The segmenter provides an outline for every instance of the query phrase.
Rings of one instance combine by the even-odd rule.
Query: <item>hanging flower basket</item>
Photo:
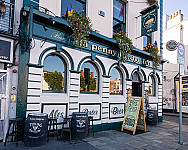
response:
[[[153,66],[152,67],[154,70],[157,69],[157,68],[159,65],[161,61],[161,56],[158,55],[159,50],[157,49],[159,48],[156,48],[152,45],[154,44],[149,44],[143,48],[143,50],[151,54],[152,56],[152,60]]]
[[[6,2],[2,0],[1,2],[0,0],[0,13],[6,13],[6,7],[4,2]]]
[[[118,31],[120,32],[116,32],[113,34],[113,38],[118,42],[118,46],[120,50],[120,60],[123,62],[125,62],[125,60],[128,54],[132,53],[131,52],[134,48],[133,44],[131,39],[127,37],[125,32],[123,31]]]
[[[89,31],[92,30],[91,26],[92,28],[91,22],[89,18],[84,15],[86,14],[82,11],[83,12],[77,12],[72,10],[68,12],[68,16],[67,21],[69,21],[70,25],[71,28],[73,32],[72,36],[74,37],[74,44],[77,46],[82,48],[83,47],[83,43],[86,42],[87,38],[89,35]]]

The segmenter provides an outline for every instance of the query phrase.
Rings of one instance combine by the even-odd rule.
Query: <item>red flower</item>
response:
[[[87,17],[84,18],[87,19]]]

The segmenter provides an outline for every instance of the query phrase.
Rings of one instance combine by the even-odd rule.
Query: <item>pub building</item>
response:
[[[16,117],[26,118],[29,113],[46,113],[51,117],[58,117],[59,122],[65,117],[71,117],[73,112],[87,112],[89,116],[93,116],[95,131],[110,129],[120,129],[123,121],[128,96],[136,96],[143,97],[145,106],[148,101],[150,108],[158,110],[158,120],[162,122],[162,64],[155,70],[152,69],[152,58],[151,54],[142,50],[147,43],[154,43],[156,40],[160,49],[162,36],[162,12],[163,0],[158,1],[160,7],[156,9],[158,14],[157,25],[158,30],[140,37],[141,27],[139,23],[141,20],[140,12],[144,10],[148,10],[149,6],[148,2],[137,4],[127,0],[110,0],[106,1],[96,0],[56,0],[53,4],[44,0],[24,0],[23,7],[21,13],[21,38],[25,38],[22,42],[20,48],[18,77]],[[93,31],[90,31],[87,41],[80,47],[75,45],[71,36],[72,32],[69,23],[66,19],[67,11],[83,11],[91,20]],[[125,62],[120,61],[120,51],[118,47],[117,41],[113,39],[113,32],[118,31],[126,31],[132,40],[135,47],[131,54],[125,60]],[[147,112],[146,106],[145,111]]]

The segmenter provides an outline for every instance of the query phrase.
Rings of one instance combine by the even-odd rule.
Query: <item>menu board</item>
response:
[[[144,129],[145,133],[146,131],[146,126],[145,121],[144,108],[143,101],[142,97],[131,97],[133,96],[129,97],[127,104],[125,113],[124,118],[124,120],[122,126],[122,132],[124,128],[125,129],[133,131],[133,134],[135,134],[136,128],[137,127],[141,129]]]

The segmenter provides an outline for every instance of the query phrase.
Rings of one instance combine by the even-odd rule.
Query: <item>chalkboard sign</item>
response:
[[[136,127],[140,129],[142,129],[146,132],[145,116],[144,111],[143,98],[141,97],[129,97],[128,100],[125,113],[123,122],[122,127],[122,132],[124,128],[125,129],[132,131],[133,131],[133,135],[134,135],[136,131]]]

